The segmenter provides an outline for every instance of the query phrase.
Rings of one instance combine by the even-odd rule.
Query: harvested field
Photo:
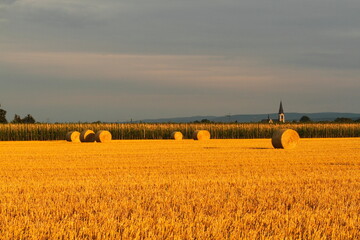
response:
[[[301,139],[296,148],[289,150],[272,148],[271,139],[241,140],[178,141],[164,140],[114,140],[107,144],[94,143],[74,144],[65,141],[23,142],[0,142],[0,237],[4,239],[117,239],[203,239],[360,239],[360,138],[342,138],[338,139]]]

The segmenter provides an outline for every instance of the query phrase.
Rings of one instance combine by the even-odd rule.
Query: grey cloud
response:
[[[92,52],[116,54],[145,55],[186,55],[223,56],[233,68],[244,67],[241,62],[233,59],[252,59],[256,64],[244,72],[240,72],[233,79],[250,79],[259,72],[268,78],[260,84],[255,81],[235,82],[225,82],[217,89],[204,80],[203,88],[199,87],[203,82],[192,75],[193,81],[184,83],[180,77],[173,79],[173,86],[157,82],[159,75],[149,74],[135,75],[139,78],[123,78],[118,81],[104,82],[99,75],[90,80],[88,75],[79,73],[76,80],[68,78],[69,74],[48,75],[49,80],[44,76],[14,74],[20,69],[2,65],[0,69],[1,79],[8,78],[10,82],[2,80],[1,95],[11,97],[5,90],[23,92],[22,100],[26,102],[26,96],[31,97],[36,96],[38,88],[53,93],[54,108],[63,110],[72,106],[61,104],[61,96],[55,93],[57,89],[71,100],[78,100],[81,107],[87,112],[86,116],[91,117],[91,104],[76,98],[78,92],[84,96],[88,93],[95,94],[100,100],[96,103],[108,112],[112,101],[125,111],[132,112],[122,101],[131,95],[135,97],[131,104],[134,110],[145,112],[143,118],[151,117],[151,111],[145,114],[146,109],[156,108],[157,103],[160,107],[152,113],[157,116],[168,110],[168,116],[177,113],[169,106],[177,106],[186,115],[195,114],[202,110],[211,114],[220,114],[224,111],[253,113],[270,111],[264,103],[273,101],[277,104],[279,98],[288,99],[287,104],[295,106],[297,111],[315,111],[324,109],[336,111],[335,106],[350,106],[356,111],[353,102],[360,101],[357,93],[360,87],[358,79],[360,56],[358,45],[360,38],[360,2],[356,0],[259,0],[253,1],[223,0],[186,0],[182,1],[158,0],[139,0],[135,1],[113,0],[100,1],[96,0],[86,0],[48,1],[20,1],[1,0],[0,16],[7,21],[0,21],[0,50],[10,52]],[[201,75],[202,79],[211,78],[216,74],[208,63],[210,67],[202,69],[198,64],[177,66],[179,71],[190,68],[209,71],[208,75]],[[28,92],[21,90],[28,80],[32,82],[36,88],[30,86]],[[337,96],[331,107],[331,96]],[[179,102],[184,97],[187,107]],[[216,61],[211,63],[227,69]],[[248,99],[253,97],[257,100],[249,103]],[[221,110],[212,110],[210,105],[217,107]],[[48,105],[43,109],[51,109]]]
[[[7,5],[15,3],[15,2],[19,0],[0,0],[0,5],[3,4],[7,4]]]
[[[304,54],[300,54],[293,57],[291,62],[287,63],[296,66],[311,69],[311,68],[324,69],[328,69],[351,70],[356,70],[356,71],[360,69],[360,54],[355,54],[351,52],[331,53],[319,53],[313,52],[315,53]]]
[[[314,51],[329,54],[336,48],[356,48],[360,37],[356,35],[344,37],[344,32],[358,32],[360,2],[353,0],[338,1],[332,0],[298,1],[292,0],[226,1],[167,1],[163,0],[147,1],[93,1],[65,1],[61,5],[54,1],[39,1],[32,5],[20,1],[8,11],[8,29],[5,33],[6,37],[17,42],[19,46],[28,46],[33,49],[49,51],[68,51],[164,54],[208,54],[231,56],[255,56],[268,61],[284,63],[297,61],[297,55],[307,54],[314,55]]]
[[[26,6],[15,16],[22,16],[24,22],[14,19],[13,34],[23,36],[24,32],[35,45],[40,44],[45,48],[61,51],[90,51],[162,54],[208,54],[256,56],[269,59],[278,58],[282,63],[293,59],[296,54],[301,54],[305,51],[312,52],[314,48],[323,52],[330,52],[334,47],[349,45],[348,41],[336,39],[327,35],[329,31],[357,30],[360,18],[358,14],[360,4],[354,1],[337,2],[321,0],[313,1],[282,1],[220,1],[193,1],[189,2],[177,1],[143,1],[121,2],[114,5],[114,1],[88,2],[74,1],[60,7],[55,4],[50,4],[32,9]],[[356,38],[350,43],[355,47]],[[30,25],[25,22],[34,23]]]
[[[162,1],[133,1],[129,2],[121,1],[69,1],[61,5],[44,2],[35,8],[24,4],[15,15],[24,19],[20,24],[17,19],[12,19],[15,36],[24,31],[31,36],[33,42],[43,39],[47,40],[45,47],[71,51],[79,48],[83,51],[130,52],[141,52],[169,54],[188,54],[192,53],[228,55],[235,54],[263,55],[273,54],[278,55],[282,58],[288,58],[287,53],[297,53],[296,48],[306,48],[316,45],[317,48],[324,46],[325,50],[333,46],[332,40],[324,36],[322,32],[336,29],[341,30],[345,27],[351,29],[358,29],[359,16],[358,12],[360,4],[354,1],[344,1],[340,3],[326,0],[308,1],[289,1],[279,0],[267,1],[263,0],[259,1]],[[68,40],[62,41],[61,35]]]
[[[201,114],[206,114],[206,111],[213,111],[216,105],[220,105],[221,101],[215,100],[223,96],[225,91],[204,86],[186,86],[166,84],[162,84],[151,82],[124,80],[113,82],[107,82],[100,79],[88,79],[87,81],[75,79],[51,78],[33,76],[17,73],[10,71],[1,71],[0,78],[3,79],[2,85],[6,87],[6,91],[1,92],[1,98],[4,108],[9,110],[8,114],[8,118],[12,118],[15,113],[23,115],[30,111],[39,121],[47,121],[48,117],[52,121],[94,121],[98,120],[107,121],[126,121],[131,119],[129,118],[139,119],[159,116],[163,117],[180,114],[200,114],[199,108],[202,110]],[[196,102],[204,107],[200,108],[191,103]],[[234,100],[227,94],[226,99]],[[212,103],[210,107],[208,103]]]

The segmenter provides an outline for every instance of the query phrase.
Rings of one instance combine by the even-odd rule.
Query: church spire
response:
[[[278,117],[278,121],[282,123],[285,123],[285,116],[283,108],[282,101],[280,101],[279,113]]]
[[[282,101],[280,101],[279,114],[284,114],[283,105],[282,106]]]

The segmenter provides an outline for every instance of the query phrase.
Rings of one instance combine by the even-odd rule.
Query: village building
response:
[[[268,124],[275,123],[285,123],[285,114],[283,108],[282,101],[280,101],[280,103],[278,115],[278,119],[274,120],[270,118],[270,116],[269,114],[267,119],[265,119],[261,120],[261,123],[270,123]]]
[[[270,117],[270,116],[269,114],[267,119],[265,119],[261,120],[261,123],[269,123],[269,124],[273,123],[273,121]]]

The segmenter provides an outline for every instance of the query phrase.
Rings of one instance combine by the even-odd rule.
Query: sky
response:
[[[360,0],[198,0],[85,0],[0,0],[0,105],[8,111],[7,118],[10,122],[16,113],[20,115],[32,114],[38,122],[123,121],[146,119],[206,115],[221,116],[231,114],[264,114],[276,112],[282,99],[285,112],[360,112]]]

